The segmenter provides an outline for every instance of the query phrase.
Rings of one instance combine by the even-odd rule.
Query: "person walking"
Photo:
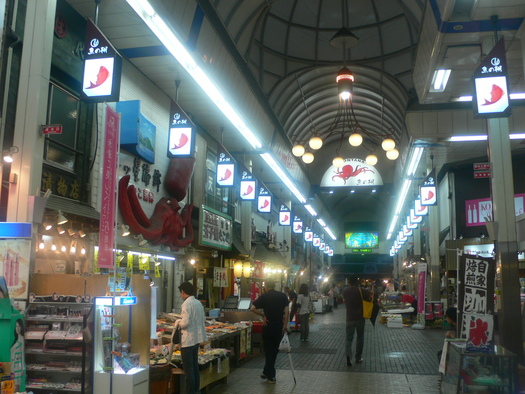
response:
[[[309,321],[310,317],[309,304],[310,299],[308,285],[304,283],[300,285],[298,298],[297,302],[298,306],[298,311],[300,327],[300,341],[308,341],[309,337]]]
[[[200,373],[198,361],[199,343],[207,341],[206,327],[205,322],[205,312],[202,303],[194,297],[194,286],[189,282],[184,282],[178,287],[183,301],[181,313],[181,319],[177,320],[174,329],[181,328],[181,356],[185,375],[186,389],[187,394],[200,393]]]
[[[289,319],[289,304],[288,297],[282,292],[275,290],[275,281],[266,281],[265,286],[267,291],[251,304],[251,311],[263,317],[263,326],[262,333],[263,347],[265,355],[265,364],[261,378],[272,384],[276,384],[276,373],[275,364],[281,340],[288,327]]]
[[[286,285],[283,289],[284,293],[288,296],[289,302],[291,302],[290,309],[290,323],[295,320],[296,326],[297,324],[297,315],[296,317],[297,311],[297,295],[293,289],[291,289],[287,286]],[[292,330],[288,329],[289,333]]]
[[[336,308],[338,307],[339,291],[338,286],[335,284],[333,284],[332,287],[333,294],[334,308]]]
[[[362,356],[364,344],[364,336],[365,320],[363,317],[363,308],[362,303],[363,299],[367,301],[372,301],[372,295],[368,290],[358,288],[358,278],[354,275],[350,275],[348,279],[348,286],[343,291],[343,295],[346,307],[346,356],[347,366],[352,366],[351,360],[352,358],[352,347],[354,335],[357,331],[355,358],[355,363],[360,363],[363,361]]]

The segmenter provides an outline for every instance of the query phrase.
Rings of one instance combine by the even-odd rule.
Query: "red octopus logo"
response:
[[[357,165],[355,169],[355,171],[351,165],[346,165],[341,168],[338,168],[335,174],[332,178],[332,182],[336,178],[338,178],[343,179],[345,186],[347,180],[352,177],[355,177],[362,173],[370,172],[374,173],[374,171],[368,168]]]

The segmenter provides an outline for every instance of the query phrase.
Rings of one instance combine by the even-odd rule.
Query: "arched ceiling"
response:
[[[210,2],[245,61],[292,144],[305,142],[315,133],[323,133],[336,117],[339,105],[338,90],[335,77],[344,65],[351,70],[355,78],[352,101],[356,120],[372,135],[392,135],[398,144],[406,135],[404,128],[405,112],[410,99],[415,97],[412,79],[412,68],[415,61],[417,40],[424,7],[422,0],[353,0],[298,0],[248,1],[216,0]],[[341,123],[336,134],[326,139],[321,150],[315,152],[315,161],[306,167],[312,184],[318,185],[325,169],[329,167],[336,151],[349,157],[364,158],[373,151],[379,158],[378,166],[386,184],[393,182],[394,171],[381,148],[369,141],[359,148],[351,147],[341,134]],[[322,195],[328,205],[338,212],[337,217],[354,218],[361,212],[367,211],[369,220],[378,220],[386,214],[389,196],[376,194],[371,202],[364,198],[348,200],[348,190],[341,190],[333,195]],[[357,44],[349,48],[333,47],[330,41],[343,26],[359,39]],[[199,4],[206,8],[207,0],[200,0]],[[369,209],[371,203],[380,209]],[[351,133],[345,130],[345,138]]]

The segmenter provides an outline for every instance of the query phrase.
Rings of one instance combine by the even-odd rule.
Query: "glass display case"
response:
[[[445,370],[441,385],[441,393],[454,393],[473,392],[496,393],[513,393],[517,392],[517,356],[500,346],[494,346],[494,350],[491,354],[466,352],[465,347],[467,343],[449,342]]]
[[[141,362],[141,353],[134,353],[133,346],[138,347],[138,340],[133,342],[134,335],[131,331],[136,330],[138,335],[142,335],[143,342],[149,347],[149,319],[142,319],[146,328],[131,324],[133,314],[140,314],[139,308],[136,297],[95,297],[95,317],[94,340],[94,369],[93,384],[95,393],[111,392],[115,394],[149,394],[149,367]],[[144,330],[144,334],[140,333]]]
[[[65,302],[41,302],[36,301],[30,302],[26,320],[25,345],[27,380],[26,389],[41,393],[71,392],[88,394],[92,392],[91,384],[92,378],[91,353],[92,307],[91,303]]]

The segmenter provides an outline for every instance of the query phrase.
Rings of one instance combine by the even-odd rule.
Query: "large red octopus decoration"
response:
[[[346,184],[346,182],[349,178],[354,177],[355,177],[361,173],[365,173],[369,171],[373,173],[374,173],[374,171],[368,168],[357,165],[355,171],[351,165],[346,165],[341,168],[338,168],[335,174],[337,174],[332,177],[332,181],[334,181],[334,178],[340,178],[344,180],[344,184]]]
[[[195,163],[194,159],[172,159],[165,180],[165,186],[172,198],[162,197],[156,205],[151,218],[147,217],[140,204],[134,185],[129,185],[130,175],[123,176],[119,182],[118,200],[120,211],[125,222],[133,233],[140,234],[147,240],[156,245],[163,244],[173,250],[188,246],[195,239],[191,219],[193,204],[187,204],[182,210],[178,202],[185,198],[187,187],[192,176]]]

